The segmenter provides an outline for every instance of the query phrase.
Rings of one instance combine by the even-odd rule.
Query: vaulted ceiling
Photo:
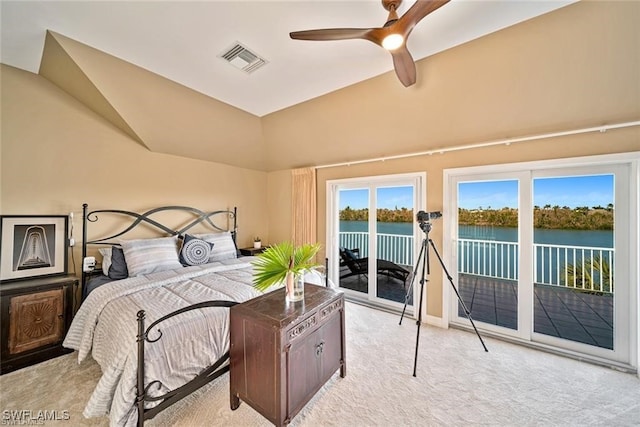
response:
[[[388,17],[379,0],[334,0],[176,1],[22,1],[2,0],[1,5],[2,63],[38,73],[47,29],[61,34],[254,115],[261,116],[393,70],[391,58],[387,52],[367,41],[353,40],[317,43],[289,39],[289,32],[308,29],[342,27],[380,27]],[[407,46],[416,60],[565,6],[576,0],[497,0],[489,1],[453,0],[421,21],[412,32]],[[269,62],[251,74],[241,71],[217,56],[239,41]],[[413,4],[413,0],[404,0],[398,11],[402,14]]]
[[[329,42],[310,42],[290,40],[288,32],[316,28],[381,26],[387,16],[379,1],[219,1],[117,2],[1,1],[2,63],[41,74],[112,123],[138,143],[153,151],[225,163],[258,170],[272,169],[263,134],[263,117],[335,91],[373,79],[384,82],[385,90],[397,92],[399,98],[426,90],[424,64],[419,65],[416,85],[406,88],[396,79],[389,54],[374,44],[360,40]],[[416,60],[422,63],[431,55],[565,6],[573,0],[543,1],[475,1],[453,0],[420,22],[409,39],[408,47]],[[267,60],[266,64],[249,75],[218,56],[238,41]],[[406,0],[399,12],[403,13],[414,3]]]

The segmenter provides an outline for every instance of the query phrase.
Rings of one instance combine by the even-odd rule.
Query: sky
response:
[[[613,196],[613,189],[614,179],[613,175],[592,175],[583,176],[536,178],[533,185],[534,205],[542,207],[547,205],[573,208],[583,206],[601,206],[605,207],[610,203],[615,204]],[[518,185],[516,180],[506,180],[504,181],[485,181],[460,183],[458,191],[459,207],[467,209],[488,208],[498,209],[504,207],[517,208],[518,192]],[[378,208],[392,209],[405,207],[409,209],[413,209],[413,191],[410,185],[400,187],[382,187],[377,189],[377,198]],[[354,209],[360,209],[368,207],[368,190],[364,189],[340,190],[340,210],[348,206]]]
[[[396,207],[400,209],[404,207],[409,209],[413,209],[413,188],[410,186],[401,186],[399,187],[381,187],[377,189],[377,200],[378,208],[395,209]],[[339,207],[342,211],[347,205],[352,209],[362,209],[368,207],[368,195],[369,193],[367,189],[355,189],[353,190],[341,190]]]
[[[614,175],[592,175],[588,176],[537,178],[533,180],[533,205],[541,207],[547,205],[574,208],[584,206],[592,207],[597,206],[605,207],[610,203],[614,204],[613,191]],[[488,208],[500,209],[504,207],[517,208],[518,192],[518,185],[516,180],[510,181],[495,181],[464,183],[459,184],[458,195],[459,207],[467,209]]]

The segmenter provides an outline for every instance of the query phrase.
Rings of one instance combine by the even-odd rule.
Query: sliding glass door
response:
[[[518,213],[519,183],[517,179],[502,179],[500,180],[486,180],[462,181],[458,183],[458,283],[460,294],[475,320],[517,331],[518,307],[518,275],[519,217]],[[458,315],[467,317],[460,302],[457,309]]]
[[[455,279],[462,298],[476,324],[483,330],[525,341],[623,364],[631,361],[629,339],[635,331],[632,296],[637,290],[631,281],[630,248],[630,166],[621,164],[544,168],[542,163],[538,169],[534,168],[497,173],[479,173],[475,171],[450,175],[447,185],[454,196],[450,200],[451,211],[458,213],[449,227],[456,235],[448,252],[456,267]],[[468,319],[457,298],[450,298],[450,320],[452,324],[469,325]]]
[[[406,301],[410,311],[413,305],[413,292],[408,292],[416,245],[416,226],[415,217],[416,207],[421,205],[420,196],[422,189],[423,175],[410,174],[334,181],[328,183],[328,192],[331,196],[328,206],[329,223],[327,241],[331,243],[328,252],[330,259],[330,275],[348,297],[365,302],[400,310]]]
[[[609,168],[595,168],[604,172],[581,175],[538,173],[533,176],[533,293],[533,338],[540,341],[565,345],[569,348],[574,348],[573,343],[584,344],[599,349],[615,351],[619,348],[627,350],[628,340],[621,338],[628,334],[627,319],[622,316],[615,320],[615,310],[621,314],[628,311],[630,284],[624,271],[628,266],[622,266],[623,271],[616,272],[616,266],[624,265],[625,249],[628,244],[629,223],[624,212],[628,212],[628,197],[621,196],[630,179],[625,170],[605,172]],[[616,180],[621,190],[616,192]]]

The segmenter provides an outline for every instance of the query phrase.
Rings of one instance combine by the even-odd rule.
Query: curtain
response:
[[[294,245],[299,245],[307,243],[316,243],[317,239],[316,233],[317,229],[316,224],[317,220],[316,205],[316,171],[314,167],[296,169],[292,170],[292,238]]]

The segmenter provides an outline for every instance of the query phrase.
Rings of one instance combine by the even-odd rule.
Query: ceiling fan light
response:
[[[394,50],[400,47],[401,47],[404,42],[404,38],[402,35],[393,33],[387,36],[383,39],[382,44],[383,48],[387,49],[388,50]]]

